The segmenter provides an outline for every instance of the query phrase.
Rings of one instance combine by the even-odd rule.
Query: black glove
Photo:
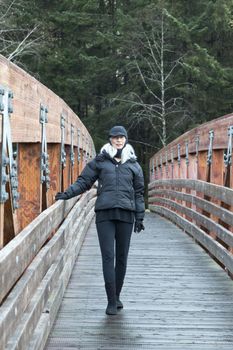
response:
[[[67,193],[68,192],[59,192],[55,195],[55,199],[56,201],[59,200],[65,200],[69,199],[69,197]]]
[[[140,231],[145,229],[144,225],[143,224],[143,220],[136,220],[135,223],[134,228],[134,232],[135,232],[139,233]]]

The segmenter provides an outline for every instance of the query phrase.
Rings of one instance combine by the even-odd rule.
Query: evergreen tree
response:
[[[44,37],[43,42],[39,40],[36,49],[21,57],[21,64],[65,100],[84,122],[94,137],[97,152],[105,140],[104,136],[113,124],[124,124],[129,131],[129,138],[145,163],[149,153],[154,153],[156,147],[161,147],[161,139],[158,135],[162,133],[162,126],[159,122],[153,125],[159,129],[159,134],[155,132],[146,118],[132,118],[141,111],[130,107],[120,99],[136,96],[148,107],[152,107],[151,117],[156,104],[140,76],[140,71],[148,75],[149,54],[143,48],[143,34],[148,34],[151,41],[154,28],[159,30],[158,9],[165,9],[168,26],[167,31],[166,52],[164,56],[164,68],[168,72],[174,62],[179,58],[179,65],[175,67],[170,77],[166,98],[171,101],[185,101],[188,118],[183,120],[184,112],[174,113],[175,118],[167,118],[168,142],[187,130],[203,122],[231,112],[233,108],[232,88],[233,72],[231,60],[233,49],[233,28],[232,24],[233,14],[232,0],[198,0],[190,2],[183,0],[108,0],[81,0],[77,1],[71,0],[34,0],[30,2],[20,0],[11,19],[16,28],[38,28],[35,37]],[[153,80],[150,86],[158,97],[161,92],[158,81]],[[134,66],[136,54],[138,66]],[[173,127],[176,122],[178,127]]]

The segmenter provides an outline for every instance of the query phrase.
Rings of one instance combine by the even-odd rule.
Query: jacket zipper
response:
[[[116,173],[116,183],[117,197],[119,194],[119,164],[117,164],[115,165]]]

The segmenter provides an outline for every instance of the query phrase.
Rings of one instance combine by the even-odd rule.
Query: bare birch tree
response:
[[[6,57],[11,61],[19,63],[20,58],[25,55],[38,55],[38,48],[40,44],[42,37],[38,32],[38,26],[36,25],[28,28],[26,24],[22,26],[18,26],[15,20],[15,14],[14,9],[16,5],[19,7],[19,1],[13,0],[9,1],[5,0],[0,0],[0,53]]]
[[[141,94],[137,92],[130,92],[127,96],[116,98],[119,100],[127,103],[129,107],[127,114],[128,115],[132,125],[139,124],[144,120],[147,120],[158,136],[162,146],[166,146],[169,136],[168,128],[174,128],[186,118],[188,114],[183,98],[178,92],[179,88],[186,83],[178,82],[176,76],[179,69],[182,69],[182,55],[175,52],[170,38],[171,30],[169,26],[169,16],[166,10],[162,9],[159,17],[157,13],[155,19],[152,15],[150,18],[149,31],[147,25],[139,24],[140,29],[132,41],[130,48],[128,70],[132,78],[137,79],[139,78],[143,86],[144,92]]]

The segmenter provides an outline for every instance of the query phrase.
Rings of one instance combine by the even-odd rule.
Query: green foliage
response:
[[[233,69],[232,65],[233,49],[233,0],[197,0],[193,1],[181,0],[78,0],[35,0],[31,1],[21,0],[15,3],[7,23],[17,28],[38,28],[35,37],[42,38],[35,50],[22,56],[20,61],[31,72],[45,84],[63,98],[80,117],[93,135],[98,150],[106,140],[108,129],[114,124],[124,124],[129,131],[129,137],[146,168],[147,159],[161,144],[159,137],[146,118],[134,119],[135,109],[126,100],[130,98],[137,102],[138,96],[145,104],[153,105],[152,98],[135,69],[134,61],[136,53],[140,69],[146,72],[149,55],[143,48],[144,33],[156,35],[161,24],[159,14],[163,13],[166,18],[166,51],[164,57],[164,66],[167,70],[176,59],[182,58],[170,78],[167,98],[173,100],[178,97],[185,101],[186,113],[178,113],[175,117],[167,119],[168,141],[196,125],[231,112],[233,108]],[[150,86],[155,94],[159,94],[160,86],[153,81]],[[161,128],[159,123],[154,126]]]

